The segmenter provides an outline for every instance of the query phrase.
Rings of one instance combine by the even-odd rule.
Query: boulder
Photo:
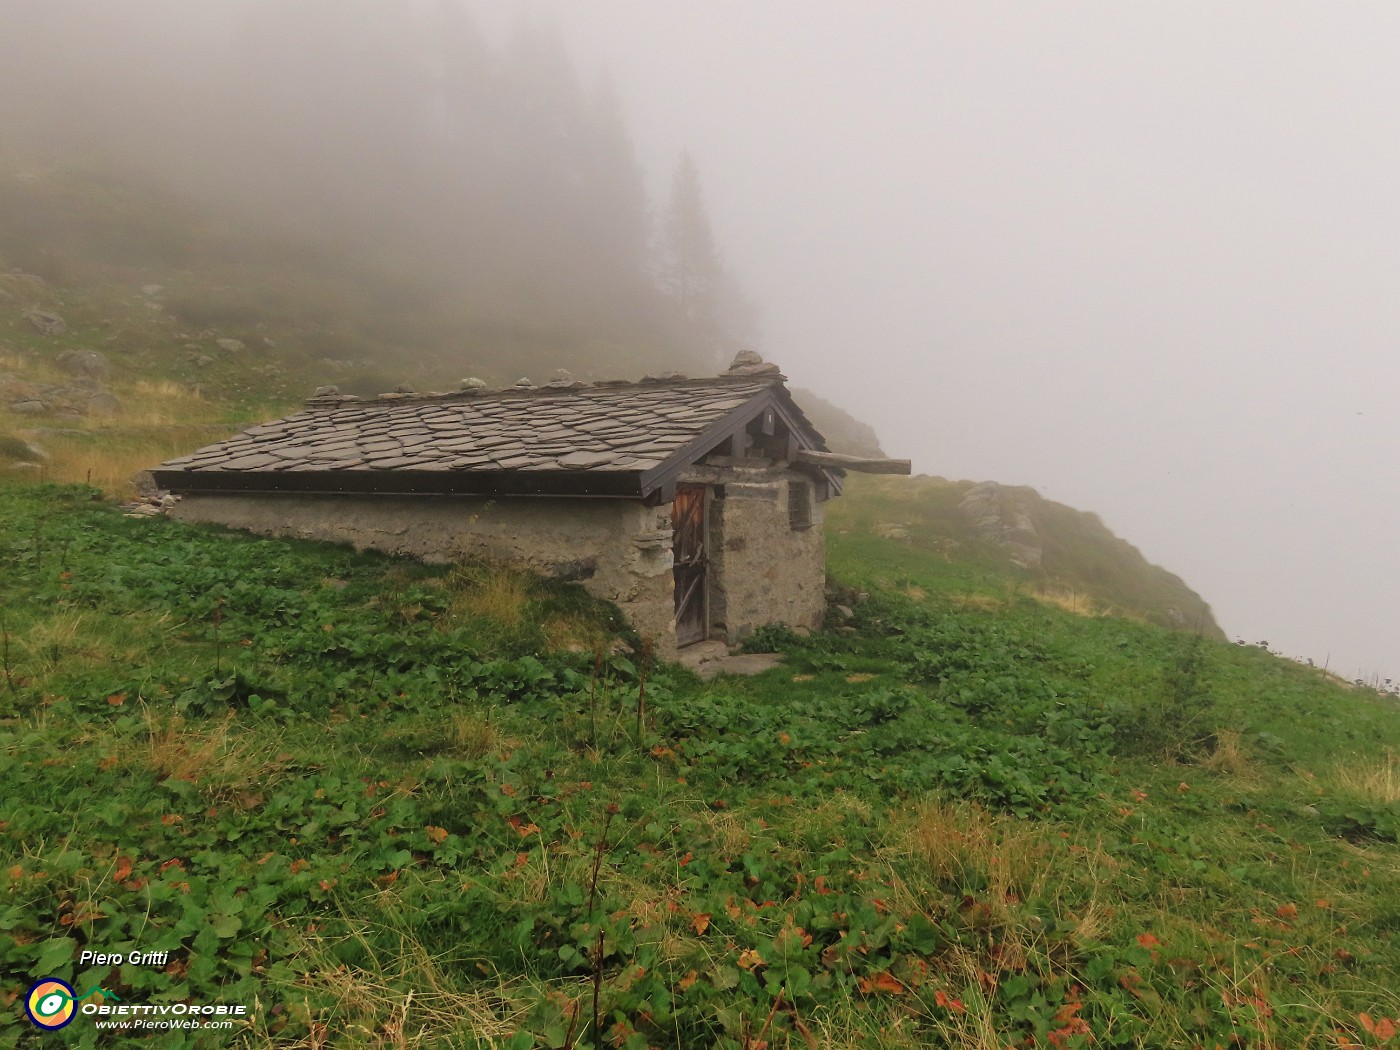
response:
[[[48,411],[48,405],[41,401],[31,399],[10,403],[9,410],[14,413],[24,415],[37,415]]]
[[[109,415],[121,410],[121,401],[108,391],[99,391],[90,394],[85,401],[89,411],[96,414]]]
[[[107,376],[111,370],[110,361],[102,354],[93,350],[70,349],[62,352],[56,360],[57,367],[69,375],[92,378]]]
[[[49,454],[39,446],[31,442],[12,436],[0,436],[0,460],[40,463],[49,460]]]
[[[1024,569],[1036,569],[1041,566],[1043,555],[1043,543],[1026,506],[1017,500],[1013,492],[994,482],[986,482],[973,486],[959,503],[959,509],[968,519],[982,538],[1006,548],[1012,564]]]
[[[16,300],[22,299],[33,302],[41,300],[49,294],[49,288],[47,282],[35,275],[14,272],[0,273],[0,287],[12,298]]]
[[[240,352],[246,350],[246,345],[240,340],[229,338],[222,338],[215,341],[215,345],[228,352]]]
[[[745,349],[738,352],[729,367],[723,374],[730,376],[754,376],[767,375],[776,376],[781,374],[779,368],[776,364],[765,362],[761,355],[751,349]]]
[[[24,317],[42,334],[49,336],[59,335],[67,331],[67,325],[63,318],[56,314],[35,308],[25,311]]]

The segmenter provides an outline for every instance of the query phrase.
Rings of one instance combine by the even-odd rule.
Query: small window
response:
[[[811,487],[808,483],[799,481],[790,481],[788,487],[788,512],[790,528],[795,530],[809,528],[812,524],[811,499]]]

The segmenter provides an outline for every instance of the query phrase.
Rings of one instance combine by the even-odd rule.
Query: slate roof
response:
[[[311,400],[306,411],[253,427],[229,439],[161,464],[153,471],[157,484],[174,492],[221,491],[533,493],[647,497],[767,407],[774,407],[804,448],[825,449],[824,441],[789,396],[779,374],[592,384],[566,382],[540,387],[470,390],[444,395],[385,395],[370,401],[332,396]]]

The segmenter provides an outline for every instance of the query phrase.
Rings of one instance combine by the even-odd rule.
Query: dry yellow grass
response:
[[[1200,766],[1211,771],[1237,777],[1248,777],[1253,771],[1250,756],[1242,741],[1241,735],[1237,730],[1222,729],[1215,732],[1215,747],[1198,761]]]
[[[510,1000],[508,987],[491,991],[465,990],[458,965],[450,967],[410,935],[399,930],[396,945],[383,946],[383,931],[358,926],[346,937],[334,940],[303,934],[297,952],[306,973],[305,983],[316,988],[319,1000],[329,999],[329,1007],[312,1008],[307,1002],[303,983],[271,988],[271,999],[285,1005],[291,1025],[275,1034],[265,1026],[271,1014],[264,1004],[254,1004],[250,1031],[242,1035],[240,1045],[266,1048],[352,1046],[369,1050],[405,1050],[453,1045],[497,1046],[519,1028],[524,1009]],[[367,966],[349,966],[341,961],[343,941],[354,942],[353,955],[370,960]]]
[[[909,833],[913,850],[923,862],[934,882],[952,891],[985,879],[992,896],[1004,899],[1009,895],[1024,896],[1038,877],[1043,877],[1045,847],[1041,832],[1004,816],[990,813],[973,804],[930,801],[917,807]]]
[[[16,670],[42,686],[44,677],[66,666],[71,670],[74,665],[90,668],[131,664],[145,658],[164,640],[169,629],[170,615],[133,614],[121,617],[113,617],[90,611],[59,609],[50,616],[11,636],[11,658]]]
[[[198,390],[170,381],[146,381],[142,380],[124,390],[118,389],[117,393],[123,407],[112,420],[116,425],[130,427],[173,425],[184,425],[207,418],[212,407]]]
[[[158,780],[173,779],[186,781],[198,785],[208,798],[233,801],[243,805],[256,805],[261,799],[261,791],[280,778],[281,767],[268,748],[250,745],[243,737],[231,734],[229,722],[221,722],[206,730],[189,729],[179,716],[161,721],[147,710],[147,732],[144,739],[135,744],[138,759],[149,768]]]
[[[88,483],[117,498],[128,498],[134,494],[133,476],[162,462],[228,436],[232,428],[225,425],[160,425],[141,427],[124,427],[83,421],[64,428],[74,433],[44,436],[40,442],[50,456],[34,480],[62,483]]]
[[[488,720],[477,715],[462,711],[454,716],[449,727],[449,738],[455,751],[464,758],[475,759],[484,757],[492,752],[499,742],[498,734]]]
[[[545,638],[546,651],[553,653],[564,652],[591,652],[606,648],[610,641],[609,635],[596,624],[573,618],[557,616],[548,619],[540,626]]]
[[[128,498],[135,494],[132,477],[169,457],[151,450],[114,447],[95,442],[85,446],[67,443],[51,449],[51,460],[45,465],[42,480],[63,483],[86,483],[98,488],[108,495],[119,498]]]
[[[1031,596],[1037,601],[1073,614],[1088,617],[1095,617],[1103,614],[1090,597],[1081,592],[1052,589],[1043,589],[1032,592]]]
[[[50,673],[68,659],[90,663],[101,659],[101,641],[93,636],[92,625],[93,615],[79,611],[62,610],[32,626],[15,640],[16,655],[26,663],[31,674]]]
[[[1021,1037],[998,1022],[989,990],[1007,975],[1021,972],[1032,958],[1047,956],[1046,923],[1040,912],[1048,905],[1056,925],[1070,924],[1075,942],[1084,947],[1112,933],[1113,912],[1107,887],[1116,863],[1097,844],[1077,839],[1073,832],[984,810],[973,804],[931,800],[889,817],[888,852],[916,860],[915,874],[907,883],[897,878],[893,864],[886,870],[897,910],[935,912],[970,926],[980,934],[976,939],[945,947],[908,1000],[918,1034],[901,1033],[895,1023],[880,1031],[884,1045],[932,1045],[1001,1050]],[[821,1019],[825,1045],[851,1045],[836,1016]],[[961,1008],[950,1010],[935,997],[940,992],[959,999]]]
[[[507,628],[517,628],[524,625],[533,605],[532,582],[526,574],[514,570],[464,566],[454,570],[447,581],[454,594],[446,616],[449,623],[475,619],[486,619]]]
[[[980,953],[966,963],[991,973],[1015,968],[1043,936],[1043,921],[1024,907],[1030,899],[1050,904],[1058,920],[1073,925],[1075,940],[1085,945],[1107,934],[1112,912],[1101,891],[1110,880],[1115,863],[1098,844],[1081,842],[1048,826],[1029,823],[1006,814],[991,813],[973,804],[931,800],[891,819],[891,848],[899,854],[919,859],[926,882],[897,884],[897,895],[909,909],[926,909],[928,900],[968,894],[970,901],[961,918],[984,931],[997,950],[988,956]],[[950,965],[961,965],[952,953]]]
[[[90,483],[112,497],[127,498],[133,495],[132,476],[159,463],[231,435],[239,426],[218,421],[227,409],[210,401],[192,386],[168,380],[139,380],[130,383],[112,382],[107,385],[119,402],[115,411],[53,424],[40,417],[31,424],[63,432],[35,435],[12,422],[18,436],[37,441],[50,455],[34,480],[67,483]],[[0,371],[12,372],[33,384],[71,385],[73,379],[43,361],[12,353],[0,357]]]
[[[1400,802],[1400,756],[1391,754],[1382,759],[1365,761],[1349,760],[1337,764],[1322,780],[1325,785],[1338,792],[1352,795],[1371,803],[1385,805]]]

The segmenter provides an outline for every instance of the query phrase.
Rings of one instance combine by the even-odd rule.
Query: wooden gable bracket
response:
[[[907,459],[867,458],[813,450],[801,449],[795,454],[795,463],[827,469],[837,469],[867,473],[900,475],[909,476],[912,472],[912,462]]]
[[[841,493],[840,471],[847,468],[841,463],[801,459],[807,452],[801,449],[797,419],[771,389],[745,402],[682,449],[676,451],[660,466],[641,475],[640,482],[645,502],[649,505],[669,504],[674,498],[674,487],[684,469],[708,455],[728,441],[732,441],[730,452],[737,458],[744,458],[753,437],[748,428],[755,423],[761,431],[769,424],[776,430],[780,423],[791,437],[785,443],[788,461],[818,470],[824,482],[827,496]],[[811,450],[813,456],[834,455]]]

